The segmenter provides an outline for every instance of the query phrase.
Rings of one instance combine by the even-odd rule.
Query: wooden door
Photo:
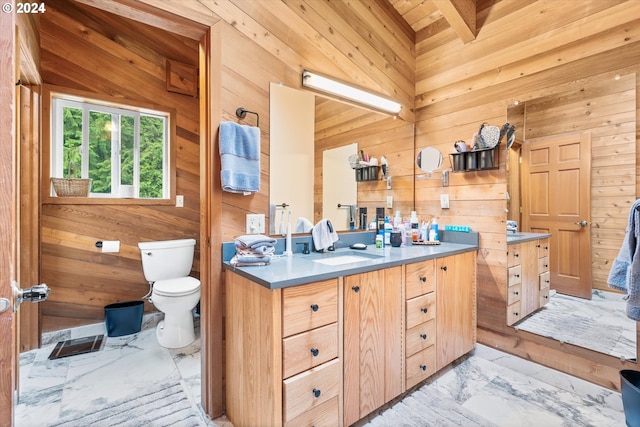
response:
[[[17,169],[16,165],[17,139],[15,135],[15,115],[16,98],[15,89],[16,76],[15,13],[1,13],[0,18],[0,98],[2,102],[0,106],[0,175],[0,299],[8,300],[10,307],[0,313],[0,426],[13,426],[14,389],[16,389],[17,367],[17,336],[15,315],[13,311],[13,296],[12,281],[16,280],[19,269],[19,259],[16,255],[16,241],[18,221],[16,216],[17,196],[16,179]]]
[[[467,252],[462,254],[436,259],[436,369],[439,370],[461,356],[472,350],[476,341],[476,252]]]
[[[344,334],[344,425],[350,425],[386,403],[403,392],[402,377],[403,354],[402,331],[403,302],[402,285],[402,267],[396,267],[382,270],[345,277]]]
[[[591,299],[591,267],[590,196],[591,192],[590,177],[591,141],[589,133],[576,133],[529,140],[523,145],[522,158],[522,191],[523,231],[550,233],[550,263],[551,289],[556,289],[559,293]]]

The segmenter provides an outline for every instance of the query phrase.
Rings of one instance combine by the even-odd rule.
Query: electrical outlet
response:
[[[184,207],[184,196],[182,195],[176,195],[176,207],[180,208]]]
[[[388,195],[386,199],[387,200],[386,207],[389,208],[393,208],[393,196]]]
[[[258,234],[265,233],[265,214],[246,214],[246,234]]]
[[[441,194],[440,197],[441,208],[444,209],[449,209],[449,195],[447,194]]]

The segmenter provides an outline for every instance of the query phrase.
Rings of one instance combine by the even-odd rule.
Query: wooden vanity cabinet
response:
[[[549,242],[547,238],[508,245],[508,270],[506,302],[507,306],[507,325],[513,325],[530,314],[542,307],[548,301],[550,280],[549,265]]]
[[[340,322],[341,290],[338,278],[289,288],[270,290],[227,270],[226,275],[226,413],[234,426],[281,426],[342,425],[341,414],[342,391],[341,326]]]
[[[403,288],[402,268],[400,266],[344,277],[344,425],[351,425],[399,395],[404,391],[402,378],[403,359],[402,342],[403,332]]]

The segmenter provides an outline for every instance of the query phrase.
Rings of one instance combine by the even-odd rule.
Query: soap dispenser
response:
[[[437,219],[434,217],[431,224],[431,228],[429,238],[429,240],[434,241],[439,241],[439,233]]]

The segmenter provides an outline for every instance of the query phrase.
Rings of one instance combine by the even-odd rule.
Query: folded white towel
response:
[[[333,245],[333,243],[340,239],[329,219],[326,218],[321,220],[313,227],[312,232],[312,236],[315,248],[318,251],[326,249]]]

